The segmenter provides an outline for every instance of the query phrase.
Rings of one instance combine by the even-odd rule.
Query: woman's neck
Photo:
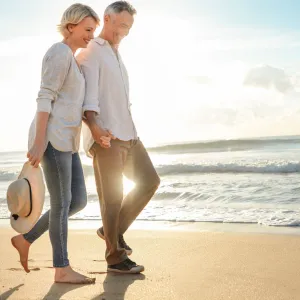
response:
[[[74,55],[78,48],[78,47],[73,44],[70,40],[66,39],[65,38],[62,42],[68,46],[71,50],[73,54]]]

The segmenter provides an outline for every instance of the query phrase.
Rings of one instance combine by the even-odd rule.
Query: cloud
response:
[[[189,80],[196,83],[201,84],[209,84],[211,82],[211,78],[210,78],[206,76],[187,76],[188,80]]]
[[[6,40],[0,40],[0,57],[24,57],[28,58],[28,56],[35,57],[35,59],[40,60],[43,56],[49,47],[55,42],[59,41],[61,38],[58,33],[52,33],[52,34],[36,36],[21,36]],[[38,53],[40,57],[36,58],[36,56]]]
[[[276,89],[281,93],[285,93],[293,89],[293,85],[289,77],[284,70],[270,66],[266,65],[262,66],[256,67],[250,70],[245,76],[244,85],[248,86],[252,86],[261,87],[267,89],[274,87]]]

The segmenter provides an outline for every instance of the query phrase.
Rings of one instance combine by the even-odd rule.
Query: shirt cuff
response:
[[[51,100],[47,99],[38,99],[37,102],[37,112],[46,112],[50,114],[51,110]]]
[[[98,106],[94,105],[84,105],[83,108],[83,115],[84,117],[84,113],[87,111],[93,111],[97,113],[98,114],[100,114],[100,110]]]

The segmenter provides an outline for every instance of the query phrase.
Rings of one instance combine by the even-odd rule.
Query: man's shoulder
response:
[[[93,38],[93,43],[95,43],[100,46],[104,46],[106,43],[107,42],[103,39],[99,37],[98,37],[94,39]]]
[[[101,49],[99,49],[99,45],[93,40],[88,44],[87,48],[82,48],[78,54],[77,53],[76,58],[79,62],[83,60],[90,59],[97,59],[101,54]]]
[[[91,40],[86,49],[83,50],[90,51],[88,50],[92,51],[96,51],[99,55],[101,52],[101,48],[106,45],[106,41],[98,37],[99,38],[96,38],[92,40]]]

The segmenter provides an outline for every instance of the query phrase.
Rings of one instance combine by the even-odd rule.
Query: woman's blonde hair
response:
[[[93,17],[96,22],[98,26],[100,22],[100,19],[96,12],[90,7],[89,6],[78,3],[76,3],[67,8],[63,14],[60,24],[57,27],[59,32],[65,37],[69,36],[70,34],[69,30],[68,29],[68,25],[72,24],[76,25],[80,23],[84,18],[89,17]]]

